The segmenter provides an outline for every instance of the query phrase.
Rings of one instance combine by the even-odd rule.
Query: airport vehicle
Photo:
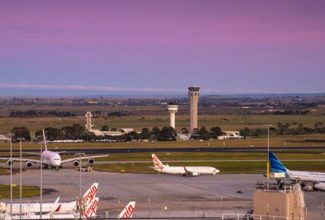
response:
[[[289,179],[298,182],[300,182],[303,187],[303,189],[307,191],[311,191],[315,189],[318,190],[325,190],[325,173],[323,172],[319,172],[297,171],[293,171],[286,168],[273,152],[269,151],[269,159],[271,166],[271,172],[276,174],[273,175],[276,176],[280,176],[279,180],[284,179]],[[284,174],[285,175],[280,175],[280,174]]]
[[[161,173],[176,174],[180,174],[184,176],[197,176],[201,174],[210,174],[214,175],[220,172],[219,170],[213,167],[201,166],[174,166],[164,165],[155,154],[152,154],[152,158],[154,166],[155,167],[152,168]]]
[[[64,203],[59,202],[60,197],[58,197],[55,201],[54,203],[42,203],[42,214],[47,214],[51,213],[56,214],[66,214],[75,212],[78,210],[77,206],[77,202],[75,201]],[[98,183],[93,183],[87,190],[84,194],[82,198],[83,206],[88,206],[89,204],[93,199],[95,197],[98,190]],[[35,213],[40,214],[40,203],[22,203],[22,213]],[[0,213],[5,213],[10,214],[10,204],[0,203]],[[20,213],[20,205],[19,203],[15,203],[13,204],[12,205],[12,215],[19,215]]]
[[[117,218],[120,219],[129,219],[133,217],[134,209],[135,211],[135,206],[136,202],[135,201],[131,201],[131,203],[130,201],[118,216]]]
[[[27,153],[30,154],[41,156],[42,160],[43,161],[29,158],[0,158],[0,160],[7,160],[7,164],[10,165],[15,161],[19,161],[26,162],[26,167],[30,168],[35,164],[41,164],[46,168],[53,168],[58,169],[62,167],[62,165],[71,162],[73,162],[74,166],[79,166],[81,160],[88,160],[88,164],[94,164],[95,161],[94,158],[99,158],[108,157],[108,155],[87,156],[83,156],[71,158],[63,160],[61,159],[60,152],[56,152],[48,150],[47,147],[47,143],[44,130],[43,131],[44,146],[44,150],[41,154],[33,153]]]

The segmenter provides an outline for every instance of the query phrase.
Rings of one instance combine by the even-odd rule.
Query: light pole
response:
[[[82,198],[83,199],[81,196],[82,184],[81,180],[82,182],[82,176],[81,171],[82,167],[81,162],[82,162],[81,160],[81,156],[79,153],[79,199],[82,204],[83,204]],[[80,208],[79,219],[81,219],[82,215],[82,211]],[[84,209],[83,211],[85,211]]]
[[[267,126],[267,165],[266,170],[267,168],[266,172],[267,176],[267,190],[269,190],[269,186],[270,170],[270,163],[269,159],[270,145],[270,127],[273,125],[268,124],[264,126]]]
[[[42,219],[42,198],[43,182],[43,166],[42,159],[43,161],[42,154],[42,145],[40,145],[40,162],[41,160],[40,167],[40,219]],[[46,145],[46,143],[43,144]],[[45,141],[45,136],[44,139]],[[44,133],[44,130],[43,131]]]
[[[12,154],[12,136],[13,136],[11,132],[10,135],[10,216],[12,216],[12,167],[13,169],[12,165],[13,167]]]
[[[20,215],[19,219],[22,219],[22,141],[26,139],[23,138],[19,138],[16,140],[19,140],[20,144],[20,164],[19,162],[20,166],[20,179],[19,177],[20,183],[19,193],[20,197],[19,202],[20,206],[19,204]]]

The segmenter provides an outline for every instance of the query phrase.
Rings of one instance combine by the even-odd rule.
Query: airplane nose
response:
[[[55,160],[51,162],[53,163],[52,164],[57,167],[59,167],[61,164],[61,160]]]

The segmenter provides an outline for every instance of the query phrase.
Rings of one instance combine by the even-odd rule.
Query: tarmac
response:
[[[238,214],[243,214],[253,207],[252,197],[257,183],[265,181],[264,176],[259,174],[222,174],[214,176],[183,177],[178,175],[158,174],[132,174],[99,172],[95,171],[91,172],[79,172],[74,169],[63,169],[59,171],[51,170],[43,170],[43,189],[50,189],[43,197],[43,202],[50,202],[55,200],[57,196],[61,197],[60,201],[64,202],[73,201],[79,196],[80,176],[81,175],[82,194],[93,182],[99,182],[99,188],[98,195],[100,199],[98,214],[102,216],[116,217],[119,213],[129,201],[133,200],[137,202],[135,210],[134,217],[143,218],[170,218],[183,217],[187,218],[198,217],[214,217],[223,214],[233,214],[234,218]],[[322,207],[322,202],[325,202],[325,192],[305,192],[306,203],[308,212],[308,219],[325,219],[325,216],[321,217]],[[32,185],[39,186],[40,180],[39,169],[31,169],[23,173],[23,185]],[[10,184],[10,175],[0,177],[0,184]],[[39,197],[32,198],[24,198],[23,202],[39,202]],[[13,175],[13,181],[18,187],[19,183],[19,174]],[[8,202],[8,200],[0,200],[3,202]],[[17,202],[20,200],[16,199],[13,201]]]

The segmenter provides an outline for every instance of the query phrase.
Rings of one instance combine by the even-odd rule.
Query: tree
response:
[[[207,140],[209,140],[211,138],[210,134],[206,129],[205,127],[201,127],[201,128],[198,132],[200,139]]]
[[[74,124],[71,126],[63,127],[62,130],[63,138],[66,139],[71,139],[73,140],[78,139],[82,139],[86,134],[85,127],[79,124]]]
[[[176,131],[171,127],[163,127],[158,138],[159,141],[175,141],[176,139],[176,135],[177,137]]]
[[[182,128],[180,131],[181,134],[189,134],[189,132],[187,128]]]
[[[107,125],[103,125],[105,126],[102,126],[101,131],[109,131],[109,127]]]
[[[159,128],[155,127],[152,129],[152,133],[158,136],[159,136],[161,132]]]
[[[51,127],[48,127],[44,129],[47,140],[51,140],[50,141],[62,139],[62,129],[55,128]],[[37,139],[41,139],[43,138],[43,134],[42,130],[39,130],[35,132],[35,137],[39,138]]]
[[[217,138],[217,137],[222,135],[223,133],[220,127],[213,127],[209,130],[211,131],[211,135],[213,138]]]
[[[150,132],[148,128],[143,128],[141,134],[141,139],[149,139],[150,133]]]
[[[125,135],[127,136],[126,141],[131,141],[140,139],[139,138],[139,136],[137,132],[133,131],[132,131],[127,134]]]
[[[245,137],[250,136],[250,129],[247,127],[243,128],[245,129],[240,130],[240,135]]]
[[[11,132],[13,135],[13,141],[15,142],[20,141],[17,139],[24,139],[24,141],[30,141],[31,139],[30,135],[30,131],[25,127],[14,127]]]

